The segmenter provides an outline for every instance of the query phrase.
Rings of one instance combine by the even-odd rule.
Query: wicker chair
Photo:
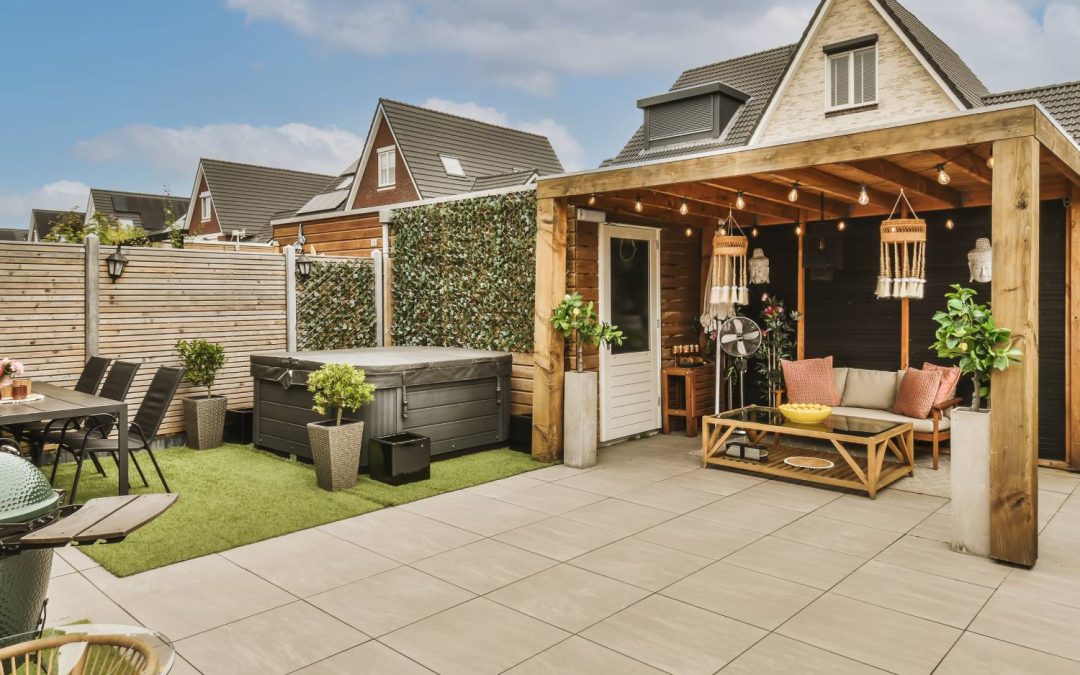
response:
[[[149,644],[135,637],[123,635],[70,634],[33,640],[0,649],[0,665],[5,673],[47,674],[59,673],[61,650],[66,646],[82,644],[83,648],[75,664],[65,675],[159,675],[160,669],[159,659],[155,650]]]

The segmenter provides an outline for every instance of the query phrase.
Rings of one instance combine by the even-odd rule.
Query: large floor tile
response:
[[[721,671],[722,675],[883,675],[885,671],[774,633],[767,636],[744,653]]]
[[[657,591],[709,564],[712,559],[629,537],[571,560],[570,564],[652,591]]]
[[[690,515],[717,523],[761,533],[768,534],[804,516],[803,512],[744,500],[725,498],[691,512]]]
[[[1037,511],[1038,519],[1038,523],[1040,530],[1046,526],[1054,517],[1061,507],[1068,500],[1069,494],[1041,489],[1038,492],[1038,507]]]
[[[557,483],[538,482],[537,486],[513,492],[496,498],[506,502],[551,515],[558,515],[604,499],[602,495],[562,486]]]
[[[527,477],[533,480],[548,481],[557,481],[586,473],[595,470],[600,467],[593,467],[582,469],[574,468],[563,464],[559,464],[529,472]]]
[[[443,675],[485,675],[499,673],[528,659],[567,637],[565,632],[484,598],[478,598],[409,626],[384,637],[382,641],[397,651]]]
[[[313,528],[230,550],[220,554],[233,562],[299,597],[306,597],[399,566],[397,562],[327,533]]]
[[[411,660],[377,641],[370,641],[297,671],[296,675],[393,675],[432,675],[432,671]]]
[[[54,578],[68,574],[76,573],[76,569],[62,557],[58,554],[54,552],[51,557],[52,557],[50,572],[50,578]]]
[[[960,631],[943,625],[829,593],[820,598],[781,627],[778,632],[783,635],[901,675],[930,673],[960,635]]]
[[[905,533],[920,523],[926,517],[927,512],[875,500],[859,495],[846,495],[827,504],[816,511],[815,515],[821,516],[856,524],[899,533]]]
[[[662,672],[635,660],[577,636],[573,636],[507,671],[505,675],[662,675]]]
[[[545,518],[546,514],[497,500],[462,491],[457,491],[406,504],[399,508],[484,536],[492,536]]]
[[[411,568],[401,567],[309,598],[311,603],[370,636],[377,637],[466,601],[475,596],[469,592]]]
[[[205,675],[232,675],[245,672],[269,675],[288,673],[369,640],[366,636],[305,602],[299,601],[176,642],[176,649],[183,657]]]
[[[615,498],[609,498],[563,514],[565,518],[604,529],[626,536],[636,533],[676,517],[674,513],[625,501]]]
[[[823,590],[830,588],[865,562],[863,558],[787,540],[767,536],[723,559],[725,562]]]
[[[1080,661],[1080,609],[1068,606],[999,591],[990,600],[972,623],[969,631],[1074,660]]]
[[[1032,569],[1013,569],[1000,587],[1000,591],[1035,599],[1059,603],[1080,609],[1080,568],[1063,567],[1041,562]]]
[[[718,495],[681,486],[661,482],[620,494],[618,498],[627,501],[680,514],[689,512],[711,503],[720,498]]]
[[[951,514],[936,512],[926,517],[922,522],[910,531],[911,535],[922,538],[945,543],[952,542],[953,536]]]
[[[865,558],[869,558],[879,553],[901,536],[900,533],[833,519],[818,515],[819,511],[805,516],[774,532],[773,536],[841,552]],[[922,517],[921,513],[911,510],[904,510],[917,516]]]
[[[1080,539],[1075,528],[1070,525],[1068,528],[1062,527],[1055,528],[1059,518],[1055,518],[1039,537],[1039,565],[1052,565],[1080,569]]]
[[[295,597],[217,554],[181,562],[124,578],[117,578],[102,568],[92,568],[82,573],[141,623],[176,640],[292,602]]]
[[[582,569],[566,565],[559,565],[492,592],[488,598],[523,613],[573,633],[579,632],[591,625],[621,610],[648,595],[649,591]]]
[[[490,539],[484,539],[414,563],[413,567],[477,594],[483,594],[537,573],[556,564],[555,560]]]
[[[693,470],[665,480],[663,484],[678,486],[723,496],[728,496],[764,482],[765,479],[713,468],[698,468]]]
[[[714,673],[767,633],[762,630],[672,599],[654,595],[586,630],[581,636],[674,675],[705,675]]]
[[[70,546],[66,546],[55,550],[57,554],[61,557],[77,571],[81,571],[100,566],[100,563],[90,557],[76,547]]]
[[[655,481],[650,477],[634,471],[620,471],[607,467],[601,467],[594,471],[560,480],[558,484],[563,486],[611,497],[650,485]]]
[[[718,562],[695,573],[663,590],[663,595],[724,615],[767,630],[772,630],[790,618],[820,595],[820,590],[722,562]]]
[[[719,524],[690,516],[682,516],[634,535],[636,538],[716,560],[725,556],[749,544],[760,537],[759,533]]]
[[[491,498],[499,498],[529,489],[546,483],[546,481],[533,478],[531,474],[520,474],[474,486],[464,490],[467,492]]]
[[[837,490],[795,484],[776,481],[767,481],[750,487],[737,493],[734,498],[747,500],[771,506],[785,508],[809,513],[841,497],[843,493]]]
[[[47,626],[59,626],[84,621],[96,623],[137,624],[136,620],[107,595],[80,574],[68,574],[50,580],[48,592],[49,596],[47,619]],[[170,638],[174,636],[166,634]]]
[[[466,531],[399,508],[389,508],[324,525],[318,529],[402,563],[410,563],[476,541],[482,537],[474,533]]]
[[[875,561],[870,561],[839,583],[832,592],[866,602],[963,629],[967,626],[987,601],[993,590],[986,587]]]
[[[1075,492],[1080,484],[1080,477],[1065,471],[1046,468],[1039,468],[1038,483],[1040,490],[1046,490],[1068,494]]]
[[[621,537],[617,533],[559,517],[553,517],[496,536],[499,541],[560,561],[565,561],[607,544]]]
[[[995,588],[1002,582],[1009,572],[1009,568],[995,563],[987,559],[955,552],[951,550],[948,544],[908,535],[900,539],[876,556],[876,560],[953,579]]]
[[[948,502],[948,498],[944,497],[901,490],[887,489],[878,492],[875,503],[912,509],[928,513],[932,513],[938,510]],[[861,495],[856,495],[860,499],[867,499]]]
[[[973,673],[989,675],[1080,675],[1080,662],[1069,660],[1006,642],[989,638],[973,633],[965,633],[944,659],[936,671],[934,675],[969,675]]]

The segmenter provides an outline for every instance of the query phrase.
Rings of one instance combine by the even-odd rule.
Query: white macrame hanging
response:
[[[984,283],[989,283],[992,279],[992,247],[989,238],[977,238],[975,248],[968,252],[967,257],[970,274],[970,281]]]
[[[902,199],[912,215],[916,215],[902,189],[896,203],[888,218],[882,222],[880,232],[880,268],[875,295],[879,298],[923,298],[926,284],[925,265],[927,226],[926,221],[918,217],[904,218],[893,218]]]
[[[747,254],[748,248],[748,238],[743,234],[732,214],[724,220],[713,239],[712,270],[710,303],[714,308],[714,315],[721,320],[735,315],[735,305],[747,305],[749,300]]]
[[[750,284],[768,284],[770,280],[770,261],[765,255],[763,249],[759,248],[755,248],[749,262]]]

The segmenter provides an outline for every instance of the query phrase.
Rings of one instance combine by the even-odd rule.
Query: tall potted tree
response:
[[[356,485],[359,469],[364,425],[363,421],[342,418],[345,410],[356,411],[373,401],[375,386],[366,382],[365,372],[348,364],[325,364],[317,371],[308,376],[308,389],[314,396],[313,409],[321,415],[333,414],[335,418],[306,424],[319,487],[328,490],[345,489]]]
[[[225,365],[225,351],[222,345],[201,339],[191,341],[181,340],[176,343],[176,350],[185,369],[187,379],[197,387],[205,387],[207,395],[187,397],[183,399],[183,407],[188,446],[199,450],[219,447],[222,443],[224,422],[227,405],[226,397],[212,395],[212,388],[217,376]]]
[[[586,344],[597,346],[613,344],[622,345],[623,333],[616,326],[600,321],[592,302],[586,303],[578,293],[565,296],[562,303],[556,307],[551,318],[552,324],[575,349],[576,370],[564,376],[564,418],[563,422],[564,438],[564,463],[575,468],[586,468],[595,465],[597,448],[597,406],[598,378],[597,373],[584,371],[584,348]]]
[[[953,549],[986,557],[989,553],[990,488],[990,409],[981,406],[988,393],[989,376],[993,370],[1003,371],[1022,358],[1010,329],[997,326],[990,307],[975,301],[977,291],[954,284],[952,292],[946,293],[947,308],[935,313],[933,319],[939,325],[931,349],[935,349],[939,357],[956,360],[962,374],[970,377],[973,385],[972,403],[970,409],[954,408],[951,414],[951,510],[953,525]]]

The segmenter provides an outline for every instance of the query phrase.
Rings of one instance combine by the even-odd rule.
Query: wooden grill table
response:
[[[111,414],[117,419],[116,430],[118,445],[118,486],[120,495],[128,495],[129,488],[128,465],[128,403],[69,390],[49,383],[33,382],[31,388],[32,394],[43,394],[44,400],[0,404],[0,426],[17,425],[32,422],[45,422],[55,419],[82,418],[100,414]]]
[[[751,406],[703,418],[702,455],[703,466],[715,465],[795,480],[855,489],[875,498],[878,490],[904,477],[914,475],[914,441],[912,423],[832,415],[822,424],[806,425],[790,422],[775,408]],[[737,431],[745,432],[750,444],[767,447],[769,455],[766,461],[739,458],[726,455],[726,445]],[[784,460],[796,456],[823,458],[835,463],[830,469],[810,469],[787,465]],[[785,436],[829,441],[835,451],[793,447],[782,442]],[[865,449],[865,457],[852,454],[852,448]]]

